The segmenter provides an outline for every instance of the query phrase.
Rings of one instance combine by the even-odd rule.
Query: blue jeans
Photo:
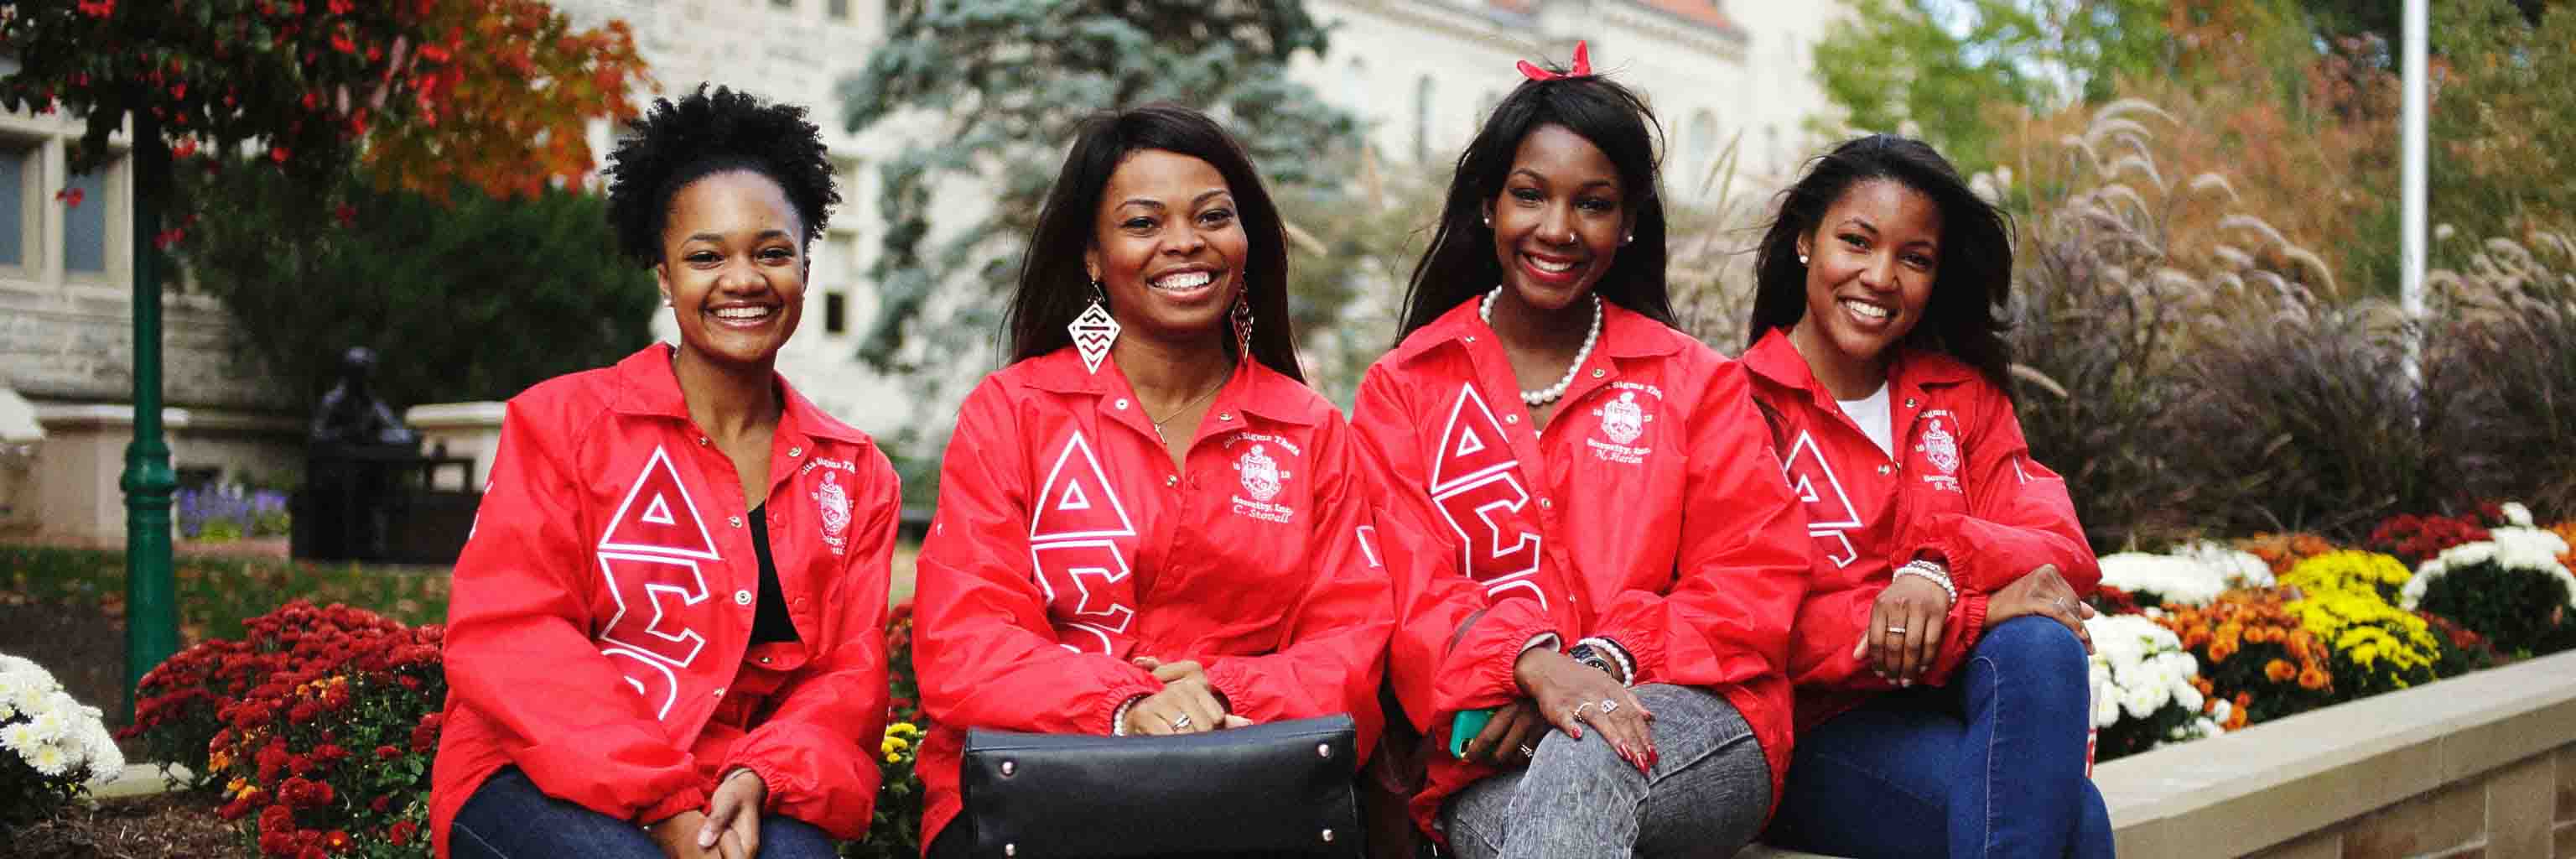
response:
[[[1731,856],[1757,832],[1770,797],[1770,767],[1747,721],[1720,695],[1700,688],[1653,684],[1634,688],[1635,696],[1656,716],[1650,727],[1662,757],[1646,775],[1621,759],[1597,733],[1578,741],[1558,730],[1547,731],[1527,767],[1492,774],[1449,798],[1442,821],[1454,854],[1465,859],[1548,859],[1581,856]]]
[[[1775,821],[1764,839],[1780,847],[1855,857],[2111,857],[2114,845],[2104,801],[2083,770],[2089,714],[2088,666],[2081,644],[2061,623],[2043,617],[2016,617],[1986,632],[1947,688],[1922,688],[1886,693],[1799,736]]]
[[[610,857],[614,859],[663,859],[664,854],[644,830],[631,822],[596,812],[574,803],[545,795],[517,767],[505,767],[479,786],[456,816],[450,832],[451,859],[535,859],[557,857]],[[814,825],[780,815],[765,814],[760,817],[759,856],[765,859],[832,859],[837,855],[833,841]]]

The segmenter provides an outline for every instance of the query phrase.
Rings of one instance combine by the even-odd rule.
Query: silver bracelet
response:
[[[1920,577],[1932,582],[1945,591],[1951,603],[1955,603],[1958,597],[1957,590],[1946,570],[1940,565],[1931,561],[1918,559],[1902,566],[1895,570],[1892,578],[1910,575]]]

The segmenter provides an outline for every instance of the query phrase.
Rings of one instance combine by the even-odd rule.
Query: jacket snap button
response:
[[[1317,750],[1320,758],[1331,758],[1331,748],[1329,744],[1318,743]]]
[[[1916,399],[1910,397],[1905,400],[1905,406],[1909,408],[1915,407],[1917,403]]]
[[[789,452],[789,456],[792,458],[801,456],[801,446],[792,446]]]
[[[1591,374],[1593,378],[1602,378],[1607,372],[1601,368],[1595,368]]]
[[[1228,413],[1220,413],[1219,418],[1220,421],[1231,421],[1232,417],[1229,411]]]
[[[772,662],[772,658],[767,656],[758,657],[758,662],[764,665],[771,664]]]
[[[1504,421],[1508,424],[1517,424],[1519,421],[1519,416],[1515,414],[1511,415],[1506,415]]]
[[[1007,857],[1016,857],[1016,847],[1015,843],[1006,843],[1004,846],[1004,855]]]
[[[704,436],[697,437],[697,443],[701,446],[705,446],[709,444],[709,439]]]
[[[713,691],[713,696],[718,698],[722,697],[725,691],[723,688],[718,688]]]
[[[1167,475],[1166,484],[1167,487],[1178,486],[1179,479],[1177,475]]]
[[[734,596],[735,602],[739,605],[748,605],[753,602],[754,596],[751,591],[745,589],[743,590],[738,590]]]
[[[1335,836],[1333,830],[1326,828],[1321,831],[1321,840],[1328,843],[1333,841]]]
[[[1126,410],[1129,406],[1129,401],[1125,398],[1120,398],[1114,401],[1115,408],[1119,410]]]
[[[1877,471],[1881,475],[1888,475],[1892,470],[1892,465],[1883,464],[1878,467]]]
[[[728,523],[733,527],[738,528],[742,527],[742,520],[740,516],[729,516]]]
[[[1548,498],[1542,498],[1539,503],[1543,509],[1552,509],[1552,499]]]
[[[1463,338],[1464,342],[1472,344],[1472,343],[1476,342],[1477,337],[1473,335],[1469,335]]]

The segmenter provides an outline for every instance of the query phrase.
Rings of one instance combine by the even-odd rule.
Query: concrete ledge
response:
[[[195,409],[166,407],[161,411],[165,430],[189,429],[214,432],[241,431],[264,434],[287,433],[302,434],[306,425],[292,417],[217,409]],[[49,434],[69,431],[113,429],[130,433],[135,418],[132,405],[40,403],[34,406],[35,417]]]
[[[2163,748],[2098,766],[2094,777],[2109,806],[2120,856],[2140,858],[2251,854],[2285,844],[2284,855],[2412,855],[2522,843],[2534,826],[2545,856],[2554,827],[2551,798],[2576,786],[2576,773],[2551,763],[2576,757],[2576,651],[2310,712],[2212,739]],[[2426,822],[2386,839],[2359,825],[2384,812],[2422,817]],[[2525,790],[2537,796],[2537,812],[2522,808]],[[2458,826],[2438,826],[2434,821],[2470,817]],[[2573,816],[2564,800],[2555,816]]]

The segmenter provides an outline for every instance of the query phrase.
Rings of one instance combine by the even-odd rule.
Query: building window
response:
[[[1702,175],[1690,177],[1693,182],[1710,181],[1709,172],[1714,170],[1718,143],[1716,122],[1712,113],[1706,110],[1700,110],[1691,119],[1688,129],[1687,148],[1690,154],[1687,163],[1690,170],[1701,171]]]
[[[78,192],[81,200],[77,207],[64,202],[65,231],[64,264],[66,271],[81,273],[105,273],[108,269],[108,220],[109,198],[105,170],[72,177],[66,188]]]
[[[854,12],[851,0],[827,0],[826,6],[828,14],[833,20],[846,21],[853,20]]]
[[[826,334],[842,334],[847,332],[847,297],[845,293],[836,291],[826,293],[825,298],[824,318]]]
[[[1432,126],[1432,118],[1435,108],[1436,87],[1431,77],[1424,75],[1417,80],[1415,96],[1415,110],[1413,135],[1414,157],[1417,162],[1427,162],[1430,158]]]
[[[795,0],[771,0],[771,4],[774,8],[783,9],[793,9],[795,5]]]
[[[0,266],[26,266],[29,228],[37,219],[29,217],[31,205],[28,177],[34,175],[32,158],[36,147],[13,141],[0,141]]]

